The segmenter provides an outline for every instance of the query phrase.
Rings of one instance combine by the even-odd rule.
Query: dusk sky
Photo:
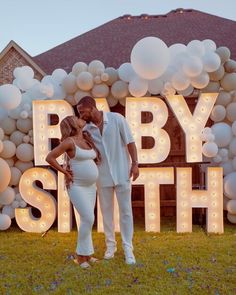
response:
[[[125,14],[138,15],[145,13],[154,15],[165,14],[174,9],[181,8],[191,8],[236,21],[236,0],[190,0],[186,1],[176,0],[119,0],[115,1],[107,0],[88,0],[84,1],[76,0],[42,0],[38,1],[32,0],[0,0],[0,53],[11,40],[13,40],[32,56],[34,56],[50,49],[101,25],[109,21]]]

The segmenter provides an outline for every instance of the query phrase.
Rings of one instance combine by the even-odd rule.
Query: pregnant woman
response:
[[[98,260],[91,256],[94,252],[92,237],[92,228],[94,221],[94,210],[96,198],[96,182],[98,175],[97,165],[100,161],[100,153],[96,148],[88,132],[83,132],[82,130],[86,123],[85,121],[74,116],[68,116],[61,121],[60,126],[62,136],[61,143],[48,154],[46,160],[53,168],[65,174],[66,182],[70,199],[80,216],[80,225],[77,242],[75,263],[79,264],[81,268],[86,268],[90,267],[90,262],[95,262]],[[65,152],[67,166],[69,163],[70,170],[66,167],[61,167],[56,159]]]

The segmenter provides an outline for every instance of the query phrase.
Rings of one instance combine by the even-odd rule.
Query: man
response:
[[[90,133],[96,146],[101,154],[101,163],[98,167],[99,171],[98,183],[97,184],[99,199],[103,218],[106,246],[107,248],[103,259],[112,259],[117,250],[115,236],[113,214],[114,203],[113,192],[115,191],[118,203],[120,216],[120,224],[122,243],[125,255],[125,260],[127,264],[134,264],[136,263],[132,245],[133,231],[133,221],[131,197],[131,177],[135,180],[139,175],[137,151],[130,129],[124,117],[117,113],[98,111],[95,100],[91,96],[86,96],[80,100],[77,106],[78,115],[87,122],[85,129]],[[132,161],[130,165],[130,157]]]

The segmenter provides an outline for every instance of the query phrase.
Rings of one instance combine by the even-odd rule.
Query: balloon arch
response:
[[[45,76],[41,81],[35,80],[33,70],[27,66],[15,68],[13,84],[0,85],[0,230],[7,230],[11,224],[11,219],[15,217],[15,208],[25,208],[27,204],[19,191],[19,183],[22,176],[26,171],[34,166],[33,117],[32,102],[36,100],[65,100],[72,106],[78,103],[81,98],[88,95],[98,98],[106,98],[108,105],[112,107],[119,103],[125,105],[127,96],[131,96],[139,98],[143,97],[158,96],[166,97],[176,95],[181,95],[187,98],[196,90],[200,93],[218,93],[216,102],[211,111],[210,117],[213,122],[212,128],[206,127],[201,130],[201,139],[204,143],[202,147],[202,154],[210,159],[211,165],[223,167],[224,181],[224,209],[228,211],[227,217],[229,221],[236,224],[236,62],[230,58],[230,50],[225,47],[217,47],[213,40],[193,40],[186,45],[182,44],[174,44],[169,47],[161,40],[155,37],[147,37],[137,42],[133,48],[131,54],[130,62],[123,63],[118,69],[107,67],[99,60],[93,60],[88,65],[83,62],[78,62],[73,65],[72,70],[68,75],[63,69],[57,69],[50,75]]]

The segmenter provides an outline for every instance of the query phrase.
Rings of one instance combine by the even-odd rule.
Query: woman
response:
[[[80,216],[80,225],[77,243],[75,263],[79,264],[82,268],[86,268],[90,267],[89,262],[95,262],[99,260],[91,256],[94,252],[92,237],[92,228],[94,221],[94,210],[96,198],[96,182],[98,175],[98,170],[96,165],[100,160],[100,153],[96,148],[88,132],[83,132],[82,130],[86,123],[85,121],[74,116],[68,116],[60,122],[60,127],[62,136],[61,143],[48,154],[46,160],[53,168],[65,174],[66,183],[70,199]],[[65,152],[66,163],[70,165],[70,170],[66,167],[61,167],[56,159]]]

